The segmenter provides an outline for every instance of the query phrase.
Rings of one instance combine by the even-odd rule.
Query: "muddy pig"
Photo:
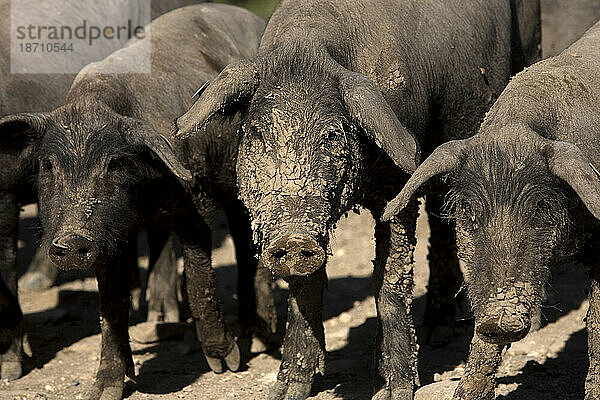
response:
[[[385,217],[390,217],[406,205],[423,184],[437,176],[445,176],[452,188],[447,207],[448,212],[454,216],[459,253],[466,266],[465,280],[476,321],[475,332],[465,374],[455,392],[454,399],[494,399],[495,373],[500,361],[503,346],[524,338],[539,315],[545,287],[552,265],[574,258],[589,266],[591,283],[590,306],[587,319],[590,365],[586,385],[586,399],[600,399],[600,220],[600,72],[600,23],[597,23],[579,40],[559,55],[534,65],[513,79],[488,113],[478,133],[470,139],[449,142],[437,148],[419,167],[398,196],[387,208]]]
[[[31,102],[37,105],[33,108],[27,107],[18,107],[9,112],[0,112],[0,117],[18,112],[36,112],[55,108],[64,102],[64,98],[76,74],[53,74],[51,79],[44,75],[39,80],[39,75],[31,74],[27,74],[19,78],[11,76],[12,80],[21,79],[20,89],[26,89],[25,95],[18,96],[19,100]],[[19,278],[18,285],[20,289],[36,291],[47,289],[54,284],[58,276],[58,272],[55,266],[48,258],[47,253],[40,249],[33,258],[25,274]],[[151,18],[154,19],[167,12],[180,7],[207,2],[203,0],[162,0],[151,2]],[[60,89],[56,91],[42,92],[38,91],[37,84],[48,85]],[[157,272],[163,267],[159,265],[155,271]],[[31,79],[31,75],[36,77]]]
[[[184,259],[187,293],[198,336],[210,366],[216,372],[223,372],[223,359],[231,370],[238,370],[240,362],[239,349],[225,325],[216,299],[211,261],[210,219],[216,207],[223,207],[228,215],[240,267],[240,322],[248,329],[273,327],[274,317],[269,275],[257,273],[247,213],[236,197],[235,160],[237,145],[235,120],[221,119],[211,126],[211,137],[173,145],[168,137],[172,119],[188,110],[199,84],[216,76],[225,65],[255,53],[265,23],[258,16],[237,7],[210,4],[183,8],[165,15],[150,25],[151,38],[134,42],[100,62],[91,64],[79,73],[68,94],[66,104],[51,112],[10,116],[0,120],[0,133],[19,138],[40,138],[31,146],[32,158],[37,163],[40,215],[44,230],[43,241],[52,260],[62,268],[93,268],[98,281],[101,309],[102,352],[96,380],[87,397],[93,399],[121,399],[124,375],[133,376],[133,364],[128,339],[128,272],[135,261],[135,242],[132,237],[139,227],[173,230],[180,239]],[[144,58],[147,40],[151,40],[152,74],[119,74],[115,72]],[[255,296],[254,276],[260,283]]]
[[[386,204],[416,168],[420,150],[427,155],[435,143],[473,135],[494,97],[501,92],[511,73],[539,58],[539,4],[534,1],[436,1],[420,2],[401,0],[369,1],[283,0],[267,25],[257,57],[228,66],[206,89],[189,112],[175,122],[179,137],[185,138],[201,132],[214,116],[242,111],[242,138],[237,165],[241,197],[252,215],[254,235],[264,262],[274,274],[285,278],[290,284],[288,322],[278,380],[270,392],[270,399],[304,399],[309,395],[313,375],[324,371],[325,345],[322,318],[322,292],[326,281],[325,266],[330,234],[339,218],[353,208],[366,207],[378,221]],[[414,201],[405,213],[390,222],[378,222],[375,229],[376,251],[374,274],[378,321],[374,399],[412,399],[416,380],[416,344],[410,310],[413,283],[412,270],[417,205]],[[454,319],[453,295],[460,285],[458,263],[448,226],[432,223],[430,295],[425,322],[432,330],[437,325],[451,330]],[[427,201],[429,211],[437,209],[438,199]]]
[[[64,102],[64,98],[76,74],[53,74],[50,80],[47,75],[33,74],[11,74],[8,78],[8,92],[13,92],[17,94],[16,101],[12,100],[7,109],[2,110],[2,104],[0,104],[0,117],[18,112],[36,112],[55,108]],[[37,291],[46,289],[54,284],[58,276],[58,272],[55,266],[48,258],[47,253],[40,249],[32,259],[25,274],[19,278],[18,285],[19,289]],[[202,0],[163,0],[161,1],[151,1],[150,6],[151,18],[154,19],[163,14],[176,8],[206,2]],[[51,16],[56,21],[60,19],[60,14]],[[154,272],[161,271],[163,266],[159,266]],[[112,5],[115,8],[123,5]],[[86,10],[89,15],[90,10]]]
[[[22,316],[17,299],[17,267],[16,263],[18,226],[18,215],[21,206],[37,202],[37,189],[35,183],[36,166],[31,161],[31,151],[34,138],[15,137],[11,135],[0,135],[0,279],[4,281],[0,302],[0,313],[4,313],[8,317],[1,319],[2,328],[0,339],[3,343],[12,343],[5,349],[0,349],[0,378],[10,380],[18,378],[22,375]],[[0,118],[10,114],[22,112],[37,112],[55,108],[62,104],[76,74],[14,74],[10,72],[10,57],[3,55],[0,59]],[[24,283],[31,286],[50,286],[56,277],[56,271],[47,257],[47,252],[38,251],[30,267],[32,273],[25,276]],[[10,32],[10,0],[0,0],[0,54],[6,55],[10,54],[11,37]],[[152,18],[169,10],[185,5],[203,1],[181,0],[152,1],[151,10]],[[60,21],[61,9],[56,9],[47,22]],[[77,12],[78,4],[73,4],[68,12]],[[142,17],[132,15],[132,21],[136,21]],[[122,2],[114,7],[124,7]],[[4,309],[10,305],[17,308]],[[24,18],[15,15],[16,20]]]

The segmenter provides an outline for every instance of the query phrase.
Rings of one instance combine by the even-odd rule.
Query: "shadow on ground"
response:
[[[499,383],[510,384],[514,383],[518,384],[517,389],[504,396],[498,396],[497,400],[520,400],[524,399],[551,400],[557,399],[560,392],[560,400],[572,400],[584,398],[584,384],[589,363],[587,355],[587,333],[583,328],[572,335],[556,358],[548,359],[545,363],[540,364],[534,360],[530,360],[518,375],[500,378]]]
[[[25,374],[35,368],[40,368],[55,357],[56,353],[86,337],[100,333],[99,322],[99,300],[97,292],[89,291],[77,291],[63,290],[58,293],[58,299],[56,307],[40,312],[25,314],[26,329],[33,356],[25,362]]]

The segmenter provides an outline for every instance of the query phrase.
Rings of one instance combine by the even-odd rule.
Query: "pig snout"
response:
[[[531,322],[530,318],[514,314],[506,310],[502,310],[496,315],[485,318],[481,323],[477,324],[476,331],[477,335],[484,341],[493,344],[505,345],[519,340],[525,337],[529,331],[531,326]]]
[[[66,234],[55,237],[52,241],[49,250],[49,257],[56,265],[63,269],[82,268],[87,268],[92,266],[96,260],[98,255],[98,247],[93,241],[78,234]]]
[[[533,292],[531,285],[518,283],[511,287],[499,289],[495,295],[488,300],[488,304],[484,311],[479,317],[476,326],[476,334],[484,341],[493,344],[505,345],[520,340],[526,336],[530,330],[531,326],[531,308],[533,300]]]
[[[293,276],[306,276],[313,273],[323,266],[325,258],[325,253],[322,247],[310,235],[299,233],[287,234],[272,242],[268,245],[263,255],[263,261],[265,265],[271,272],[280,277]]]

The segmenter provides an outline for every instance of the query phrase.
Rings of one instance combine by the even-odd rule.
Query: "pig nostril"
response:
[[[500,327],[492,323],[482,323],[477,329],[477,333],[481,336],[486,338],[490,340],[495,340],[501,337],[502,336]]]
[[[496,338],[500,336],[497,332],[492,332],[489,331],[485,332],[481,332],[482,335],[489,338]]]
[[[315,254],[315,252],[311,250],[302,250],[301,252],[302,256],[306,257],[307,258],[313,257]]]
[[[277,258],[275,259],[280,259],[286,256],[289,253],[284,249],[280,249],[272,253],[273,257]]]
[[[266,267],[276,275],[281,277],[292,276],[308,276],[322,267],[325,257],[324,251],[314,238],[308,234],[300,232],[291,232],[267,244],[263,253],[263,261]]]
[[[80,248],[78,251],[80,255],[82,255],[86,257],[89,257],[90,253],[90,248]]]

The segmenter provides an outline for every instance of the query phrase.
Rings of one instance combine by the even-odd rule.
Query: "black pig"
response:
[[[28,156],[30,152],[29,141],[16,140],[13,136],[0,135],[0,281],[0,325],[0,378],[10,380],[18,379],[22,374],[22,344],[23,324],[22,315],[17,298],[17,246],[19,215],[20,205],[37,201],[35,190],[29,183],[28,175]],[[47,107],[58,107],[73,80],[74,75],[57,75],[50,79],[44,75],[10,74],[10,58],[4,55],[0,60],[0,117],[13,113],[29,111],[40,111]],[[10,0],[1,0],[0,5],[0,54],[6,55],[10,54]]]
[[[12,344],[0,348],[0,379],[11,380],[19,378],[22,374],[22,314],[17,302],[17,271],[16,260],[19,210],[22,205],[37,202],[37,193],[33,177],[37,168],[31,162],[32,137],[28,138],[0,134],[0,278],[4,283],[0,285],[0,311],[5,317],[0,318],[0,342]],[[37,112],[55,108],[62,104],[75,76],[74,74],[11,74],[10,69],[10,57],[0,57],[0,117],[21,112]],[[41,282],[51,283],[56,275],[46,253],[38,251],[32,264],[32,273],[25,279],[30,285],[37,285]],[[0,54],[6,55],[10,54],[11,37],[10,32],[10,0],[0,0]],[[151,14],[153,18],[169,10],[185,5],[202,2],[202,0],[164,0],[151,2]],[[55,10],[57,14],[47,17],[60,22],[60,10]],[[122,2],[114,7],[124,6]],[[70,5],[76,9],[77,5]]]
[[[50,79],[45,75],[36,75],[32,78],[30,73],[25,75],[11,75],[11,82],[19,81],[18,100],[12,104],[18,104],[22,101],[34,103],[35,107],[30,107],[19,105],[8,112],[0,112],[0,117],[19,112],[30,112],[41,111],[55,108],[64,102],[64,98],[76,74],[53,74]],[[30,264],[27,271],[19,280],[18,285],[20,289],[32,290],[36,291],[45,289],[53,285],[58,275],[56,268],[53,263],[49,261],[47,253],[40,249],[35,255]],[[176,8],[205,2],[205,0],[163,0],[151,2],[151,18],[153,19]],[[39,86],[49,86],[58,90],[41,91]],[[155,271],[160,270],[160,265]]]
[[[285,278],[290,284],[288,323],[278,381],[271,392],[270,399],[304,399],[309,395],[313,375],[324,371],[325,346],[322,322],[322,292],[326,278],[324,269],[330,233],[341,215],[356,207],[365,206],[378,220],[387,202],[408,178],[398,171],[413,172],[419,159],[419,149],[427,155],[441,141],[473,135],[494,97],[500,93],[511,73],[539,58],[539,5],[537,1],[477,0],[459,2],[387,0],[376,2],[365,0],[290,0],[282,2],[268,23],[257,57],[228,66],[208,87],[188,113],[176,121],[179,137],[188,137],[202,130],[214,115],[242,111],[242,139],[237,165],[241,197],[252,214],[255,240],[262,250],[262,259],[272,272]],[[391,223],[376,223],[375,291],[378,313],[376,360],[378,375],[374,384],[374,399],[412,399],[416,380],[416,345],[410,310],[413,283],[412,267],[417,207],[416,202]],[[425,324],[451,327],[454,319],[453,296],[459,285],[458,263],[448,227],[435,221],[432,225],[430,295]],[[436,210],[438,200],[432,199],[427,205],[429,210]]]
[[[451,141],[437,148],[418,168],[399,195],[388,207],[384,218],[389,217],[405,206],[422,185],[436,176],[447,176],[452,189],[447,210],[454,214],[459,255],[465,262],[468,292],[476,320],[476,327],[465,375],[455,393],[454,399],[494,399],[495,370],[501,360],[501,351],[504,345],[521,339],[529,332],[533,320],[539,318],[540,306],[551,267],[567,258],[576,257],[590,267],[591,288],[590,307],[587,318],[590,364],[586,385],[586,399],[600,399],[600,221],[600,72],[600,23],[596,23],[582,38],[559,55],[534,65],[513,79],[491,109],[477,135],[467,140]]]
[[[215,209],[222,205],[228,215],[240,267],[240,282],[251,290],[240,290],[240,322],[245,326],[261,323],[270,328],[275,320],[270,293],[270,276],[256,272],[257,261],[251,248],[250,227],[245,210],[236,198],[235,159],[238,143],[234,121],[223,119],[211,126],[212,136],[172,147],[170,141],[158,132],[169,132],[171,121],[190,107],[197,83],[213,78],[228,63],[253,56],[265,23],[258,17],[244,9],[223,5],[198,5],[175,10],[151,24],[152,74],[107,74],[142,58],[146,40],[135,42],[98,63],[91,64],[79,73],[67,97],[67,104],[49,113],[10,116],[0,120],[0,133],[18,138],[40,138],[30,149],[39,166],[40,215],[44,229],[43,242],[54,262],[63,268],[94,268],[98,280],[101,309],[102,353],[96,380],[88,395],[92,399],[121,399],[124,375],[132,376],[134,372],[128,338],[129,271],[135,267],[135,240],[131,239],[139,227],[174,231],[180,238],[185,265],[188,297],[198,336],[210,366],[216,373],[223,370],[222,359],[232,371],[239,368],[239,351],[222,318],[215,295],[214,278],[210,258],[211,245],[209,223]],[[256,298],[253,286],[255,274],[260,285]]]

